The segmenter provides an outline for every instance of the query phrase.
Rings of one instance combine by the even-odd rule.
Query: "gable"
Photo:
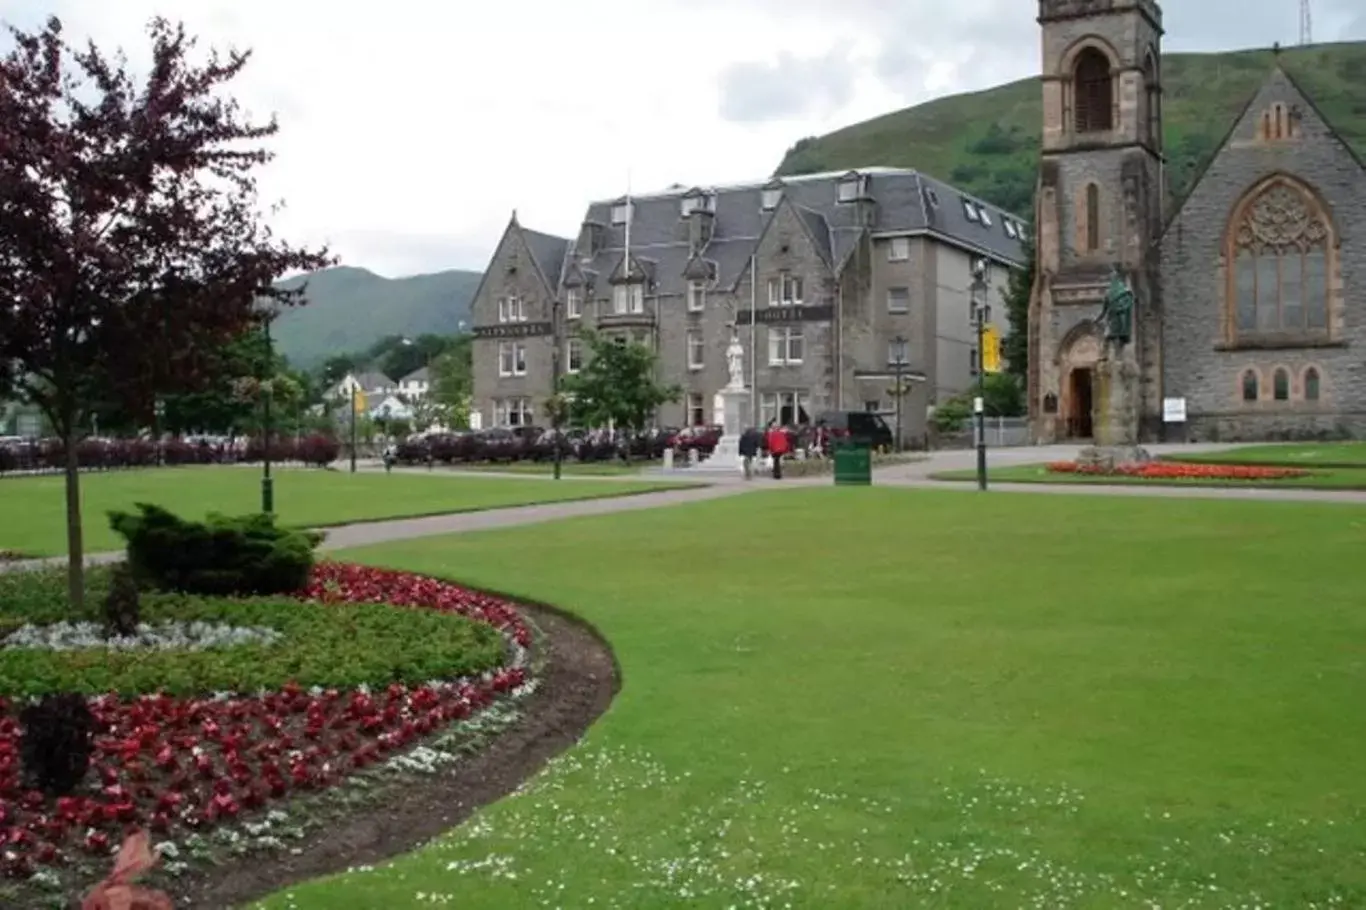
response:
[[[1331,183],[1342,176],[1352,180],[1366,170],[1366,166],[1349,143],[1335,130],[1311,98],[1282,67],[1276,66],[1248,101],[1215,151],[1198,170],[1185,195],[1172,206],[1164,227],[1164,233],[1177,221],[1193,200],[1207,193],[1202,185],[1213,178],[1222,181],[1240,179],[1247,186],[1271,172],[1285,172],[1299,175],[1310,184]]]

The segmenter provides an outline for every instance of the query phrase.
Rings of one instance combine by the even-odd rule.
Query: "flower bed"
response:
[[[1250,481],[1289,479],[1308,476],[1310,472],[1303,469],[1246,465],[1200,464],[1151,461],[1145,463],[1119,466],[1108,470],[1098,465],[1082,465],[1075,462],[1054,462],[1047,465],[1049,473],[1061,473],[1100,476],[1118,476],[1161,480],[1166,479]]]
[[[162,838],[196,832],[240,818],[299,793],[325,790],[354,773],[387,760],[455,721],[466,718],[529,682],[525,659],[531,632],[510,603],[432,579],[352,565],[325,563],[315,569],[309,587],[294,600],[242,601],[148,597],[144,610],[198,611],[200,621],[230,617],[234,624],[274,628],[282,634],[278,642],[189,651],[59,651],[32,649],[0,650],[0,692],[9,697],[41,691],[105,690],[89,700],[98,725],[91,772],[78,792],[54,799],[23,787],[20,756],[20,698],[0,697],[0,873],[21,878],[44,866],[76,860],[83,854],[106,855],[132,827],[148,827]],[[0,586],[0,613],[13,614],[16,601]],[[156,664],[156,671],[138,671],[137,660]],[[41,615],[49,606],[39,597],[35,611]],[[48,689],[29,681],[35,670]]]

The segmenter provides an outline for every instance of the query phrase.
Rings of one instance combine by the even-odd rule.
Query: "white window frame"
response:
[[[794,276],[789,273],[784,273],[769,279],[768,286],[769,306],[773,307],[786,306],[803,306],[803,279],[799,276]]]
[[[979,214],[977,209],[973,202],[967,199],[963,199],[962,202],[965,216],[970,222],[979,223]]]
[[[527,372],[526,347],[525,343],[517,342],[500,342],[499,347],[499,376],[504,377],[518,377],[525,376]]]
[[[977,211],[983,225],[987,227],[991,227],[993,222],[989,212],[984,206],[977,206]]]
[[[620,284],[613,286],[613,310],[616,315],[641,314],[644,310],[643,303],[644,299],[643,284],[638,282]]]
[[[509,295],[499,299],[499,323],[518,323],[527,321],[527,316],[525,300],[516,295]]]
[[[855,201],[859,199],[862,191],[862,178],[848,178],[840,181],[838,186],[837,197],[837,201],[841,203],[847,203]]]
[[[705,340],[703,334],[700,330],[689,330],[686,335],[686,360],[688,369],[692,371],[702,370],[705,366]]]
[[[907,314],[910,310],[910,291],[909,287],[899,286],[897,287],[889,287],[887,290],[887,312],[890,314]],[[894,302],[894,292],[903,292],[903,295],[899,298],[900,302]]]
[[[889,241],[887,258],[889,262],[897,262],[908,261],[910,258],[910,237],[892,237]]]
[[[534,412],[532,408],[530,398],[524,397],[515,397],[505,400],[504,416],[505,421],[501,426],[509,427],[530,426],[534,424]]]
[[[508,298],[504,297],[499,297],[497,301],[498,309],[498,323],[508,323]]]
[[[687,286],[687,310],[690,312],[700,312],[705,308],[706,290],[706,282],[698,280],[690,280]]]
[[[583,348],[581,340],[576,338],[571,338],[566,341],[565,357],[566,371],[572,374],[580,372],[583,364]],[[575,365],[576,358],[579,365]],[[577,352],[577,358],[575,356]]]
[[[624,224],[631,219],[633,213],[634,203],[621,202],[613,205],[611,212],[611,218],[614,225]]]
[[[763,210],[767,211],[775,209],[780,203],[782,198],[783,190],[779,188],[763,189],[761,202]]]
[[[493,399],[493,427],[503,427],[508,426],[508,400],[504,399]]]
[[[790,366],[803,364],[804,356],[804,333],[801,326],[774,326],[768,328],[769,366]]]
[[[565,310],[567,319],[580,319],[582,316],[582,305],[583,299],[580,291],[576,289],[569,289],[566,293],[566,303]]]
[[[805,411],[809,422],[811,418],[811,397],[809,393],[798,391],[764,392],[760,397],[760,426],[766,426],[771,421],[780,421],[783,407],[789,407],[795,422],[798,415],[801,411]]]
[[[706,418],[705,396],[700,393],[689,393],[687,397],[685,420],[687,426],[706,426],[709,422]],[[696,420],[700,416],[702,420]]]

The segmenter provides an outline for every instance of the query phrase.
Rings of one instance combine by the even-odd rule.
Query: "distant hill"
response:
[[[360,267],[335,267],[284,281],[285,286],[295,286],[307,280],[307,305],[289,309],[271,327],[279,349],[296,366],[311,368],[330,355],[363,350],[386,335],[452,334],[458,331],[460,322],[469,320],[470,305],[482,273],[455,270],[395,279],[384,278]]]
[[[945,97],[817,137],[804,138],[788,151],[776,172],[781,176],[875,165],[911,167],[948,181],[1005,209],[1027,217],[1032,213],[1042,113],[1040,81],[1035,77],[975,93]],[[1272,51],[1246,51],[1214,54],[1164,54],[1165,145],[1168,158],[1169,190],[1176,196],[1183,194],[1196,170],[1213,151],[1274,64]],[[1313,98],[1335,128],[1366,155],[1366,41],[1283,49],[1280,63]]]

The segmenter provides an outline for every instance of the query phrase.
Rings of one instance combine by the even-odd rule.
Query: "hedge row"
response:
[[[77,444],[77,456],[82,469],[107,469],[148,467],[160,464],[170,466],[261,462],[264,453],[263,440],[253,438],[244,446],[236,446],[171,439],[158,444],[150,440],[88,439]],[[58,471],[65,467],[65,446],[60,439],[41,439],[31,442],[0,444],[0,472]],[[272,460],[279,462],[299,462],[312,466],[324,467],[339,458],[341,447],[338,441],[328,436],[316,434],[300,438],[288,437],[272,439],[270,450]]]

